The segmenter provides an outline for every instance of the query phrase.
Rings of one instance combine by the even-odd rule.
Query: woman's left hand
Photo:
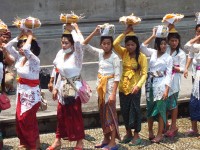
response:
[[[163,94],[162,99],[165,100],[168,98],[168,93],[166,89],[165,92]]]
[[[133,94],[137,94],[139,92],[140,88],[138,86],[134,86],[131,93]]]
[[[53,96],[52,94],[53,98],[52,96],[53,100],[57,100],[57,98],[58,90],[56,89],[53,90]]]
[[[111,94],[109,97],[109,103],[115,103],[116,101],[116,94]]]

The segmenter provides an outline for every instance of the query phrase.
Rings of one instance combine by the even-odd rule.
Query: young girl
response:
[[[171,83],[172,63],[172,59],[170,55],[166,53],[167,43],[167,39],[165,38],[156,38],[156,30],[154,27],[153,31],[152,36],[147,39],[140,47],[142,52],[149,58],[150,56],[148,77],[146,85],[146,90],[147,110],[148,126],[149,134],[149,138],[152,142],[156,143],[160,142],[163,138],[162,134],[164,127],[165,124],[166,126],[166,100],[168,96],[169,88]],[[153,129],[153,117],[157,117],[158,119],[158,131],[156,137],[154,136]],[[149,44],[154,38],[155,40],[155,44],[154,49],[148,48],[147,47]]]
[[[199,88],[200,70],[200,53],[199,55],[200,47],[200,22],[199,20],[199,24],[197,24],[195,28],[196,32],[196,36],[194,38],[187,42],[185,46],[183,47],[187,50],[192,54],[193,54],[192,58],[193,60],[193,64],[195,68],[194,75],[194,80],[192,92],[190,100],[189,107],[191,121],[192,127],[188,132],[187,134],[190,135],[198,135],[197,121],[200,121],[200,107]]]
[[[141,88],[145,81],[147,76],[147,59],[145,55],[140,52],[140,47],[138,39],[135,35],[136,34],[129,34],[127,33],[132,33],[133,29],[131,25],[129,25],[123,33],[118,36],[115,40],[113,44],[115,50],[122,60],[123,70],[121,78],[119,85],[119,91],[120,103],[121,111],[125,125],[126,129],[126,134],[121,142],[124,143],[129,143],[132,139],[132,143],[129,145],[137,145],[141,143],[141,140],[139,136],[139,132],[141,131],[141,115],[140,104],[141,92]],[[121,41],[125,38],[125,47],[121,47],[120,45]],[[135,129],[134,132],[134,136],[132,136],[132,132],[131,129]]]
[[[185,69],[186,59],[186,55],[184,51],[179,47],[181,47],[180,44],[181,41],[180,36],[176,30],[174,30],[174,26],[170,31],[169,29],[168,42],[169,46],[166,51],[172,58],[173,59],[172,78],[171,87],[169,92],[169,96],[167,100],[167,111],[171,111],[171,116],[172,122],[169,130],[164,134],[169,137],[174,137],[177,133],[178,129],[176,125],[176,121],[178,113],[178,106],[177,102],[180,89],[181,77]]]
[[[95,146],[95,148],[101,148],[111,150],[116,150],[119,148],[116,144],[115,140],[117,137],[120,141],[120,137],[118,129],[118,122],[116,108],[116,94],[118,85],[120,78],[120,61],[118,57],[112,50],[113,37],[107,32],[103,32],[107,30],[105,29],[112,30],[114,30],[112,25],[107,24],[106,29],[99,27],[101,26],[97,26],[95,30],[84,40],[83,44],[88,44],[84,46],[84,50],[85,49],[99,57],[99,66],[97,82],[97,89],[98,95],[100,116],[102,128],[103,130],[104,138],[101,144]],[[89,41],[94,37],[92,36],[99,34],[101,29],[102,30],[103,30],[100,42],[101,49],[96,48],[89,45],[88,46]]]

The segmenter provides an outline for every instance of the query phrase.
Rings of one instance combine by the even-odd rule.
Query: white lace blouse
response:
[[[196,67],[200,66],[200,44],[194,43],[195,44],[191,44],[190,42],[187,42],[184,47],[186,51],[187,49],[190,53],[190,58],[193,58],[194,72],[193,74],[195,75],[193,76],[195,80],[193,86],[192,91],[192,95],[198,99],[199,101],[200,97],[200,94],[199,89],[200,91],[199,87],[200,89],[199,85],[200,77],[200,70],[196,70]]]
[[[106,94],[105,99],[106,104],[108,102],[109,97],[112,92],[113,88],[113,85],[114,81],[120,81],[120,60],[118,56],[113,52],[112,53],[110,57],[106,59],[103,58],[104,53],[103,49],[100,49],[92,46],[88,44],[87,45],[83,45],[83,50],[86,50],[95,55],[99,57],[99,66],[98,73],[104,76],[114,75],[114,78],[109,79],[108,81]],[[99,84],[99,80],[97,77],[97,87]]]
[[[169,96],[175,93],[180,91],[181,78],[183,71],[184,73],[186,62],[186,56],[185,52],[181,49],[179,49],[179,51],[178,55],[176,51],[174,51],[171,55],[171,56],[173,60],[173,66],[179,66],[180,68],[181,73],[174,73],[172,74],[172,78],[171,87],[169,92]],[[170,47],[168,47],[166,51],[170,56],[171,51]]]
[[[62,101],[61,94],[63,85],[63,81],[61,80],[61,76],[65,77],[70,78],[77,76],[79,76],[81,72],[83,59],[83,55],[82,46],[80,43],[83,38],[81,34],[76,33],[75,29],[74,31],[73,29],[71,33],[74,41],[74,51],[70,56],[68,59],[64,60],[64,58],[65,54],[63,50],[60,50],[57,55],[53,63],[54,63],[54,66],[58,69],[60,74],[57,80],[57,82],[54,88],[58,90],[58,99],[61,104],[65,104]],[[76,88],[79,89],[82,85],[80,81],[75,81]]]
[[[40,63],[40,62],[39,58],[32,53],[30,49],[31,45],[29,44],[25,44],[22,49],[24,50],[24,55],[26,56],[20,56],[19,52],[14,49],[13,47],[14,43],[18,42],[17,38],[15,38],[5,45],[6,49],[15,57],[16,64],[15,65],[16,70],[17,68],[17,73],[20,78],[23,78],[31,80],[35,80],[39,79]],[[39,85],[34,87],[31,87],[25,84],[22,84],[18,83],[17,88],[17,99],[15,100],[18,100],[18,93],[20,93],[21,109],[21,114],[22,114],[33,107],[36,103],[40,102],[41,99]],[[26,57],[28,59],[24,65],[22,67],[22,62],[25,58]]]
[[[165,72],[165,76],[156,78],[153,79],[153,83],[152,88],[153,86],[153,91],[154,101],[161,100],[163,95],[166,88],[166,85],[170,87],[171,85],[172,67],[173,61],[172,63],[172,58],[169,54],[165,53],[162,56],[158,57],[157,56],[157,50],[151,48],[147,48],[148,45],[144,45],[143,42],[140,47],[142,53],[143,53],[148,57],[150,57],[149,66],[149,72],[155,72],[159,71],[161,72]]]

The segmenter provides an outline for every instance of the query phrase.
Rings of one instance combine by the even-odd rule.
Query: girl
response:
[[[199,93],[199,89],[200,65],[200,53],[199,55],[200,47],[200,24],[197,24],[195,30],[196,30],[196,34],[195,38],[194,38],[187,42],[185,46],[183,47],[187,50],[192,54],[193,54],[193,64],[195,68],[194,75],[194,80],[192,92],[190,100],[189,107],[191,121],[192,127],[188,132],[187,134],[190,135],[198,135],[197,121],[200,121],[200,108]]]
[[[126,134],[121,142],[124,143],[129,143],[132,139],[132,144],[129,145],[137,145],[141,143],[141,140],[139,136],[139,133],[141,129],[141,117],[140,104],[141,92],[141,88],[145,81],[147,76],[147,59],[145,55],[140,52],[140,47],[138,39],[134,34],[128,34],[129,32],[133,33],[133,29],[131,25],[129,25],[123,33],[118,36],[115,40],[113,44],[115,50],[122,60],[123,70],[121,78],[119,85],[119,91],[120,103],[121,111],[125,125],[126,129]],[[120,47],[120,43],[125,37],[125,47]],[[135,129],[134,132],[134,136],[132,136],[132,132],[131,129]]]
[[[85,45],[85,49],[98,56],[99,58],[99,66],[97,82],[97,88],[99,104],[100,118],[104,136],[104,138],[101,144],[95,146],[95,148],[101,148],[111,150],[117,150],[118,148],[115,141],[115,138],[118,138],[120,141],[120,137],[118,129],[118,124],[116,108],[116,94],[118,85],[120,78],[120,61],[118,57],[112,50],[113,37],[107,33],[101,33],[104,35],[101,38],[100,43],[101,49],[96,48],[89,45]],[[94,35],[96,35],[100,33],[101,27],[97,26],[95,30],[84,40],[83,44],[87,44],[88,44],[91,39],[92,39]],[[107,25],[106,29],[111,30],[108,25]]]
[[[171,81],[172,65],[172,58],[166,53],[167,43],[167,39],[165,38],[156,38],[156,30],[154,27],[152,36],[147,39],[141,46],[141,50],[148,58],[150,56],[148,77],[146,85],[146,89],[147,109],[147,117],[149,134],[149,138],[152,142],[156,143],[160,142],[163,138],[162,134],[164,127],[164,125],[166,125],[166,100],[168,96],[169,89]],[[158,131],[156,137],[154,136],[153,131],[153,117],[158,117]],[[148,48],[147,47],[149,44],[154,38],[155,40],[155,44],[154,49]]]
[[[169,29],[168,42],[169,46],[166,51],[172,58],[173,59],[172,78],[171,87],[169,92],[169,96],[167,100],[167,110],[170,111],[171,111],[171,116],[172,122],[169,130],[164,134],[169,137],[174,137],[177,133],[178,129],[176,125],[176,121],[178,113],[178,107],[177,102],[180,89],[181,77],[181,76],[185,69],[186,59],[186,55],[184,51],[179,47],[181,47],[180,43],[181,41],[180,36],[176,30],[175,31],[174,25],[171,26],[173,26],[170,31]]]

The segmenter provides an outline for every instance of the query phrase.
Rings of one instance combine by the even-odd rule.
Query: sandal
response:
[[[176,136],[178,131],[178,127],[176,130],[172,131],[168,130],[165,134],[165,136],[172,138]]]
[[[58,145],[60,146],[56,146],[55,149],[53,146],[49,146],[46,150],[60,150],[61,149],[61,145]]]
[[[137,139],[133,142],[130,143],[129,146],[133,146],[140,145],[142,143],[142,139],[140,138]]]
[[[104,150],[118,150],[118,145],[116,145],[112,147],[111,147],[107,145],[108,146],[105,146],[101,149]]]
[[[134,138],[132,136],[130,137],[125,137],[122,141],[118,142],[122,144],[128,144],[126,143],[132,142],[130,141]]]
[[[74,147],[74,150],[83,150],[83,148],[81,147]]]
[[[159,139],[154,138],[154,139],[150,141],[153,143],[158,143],[159,144],[163,139],[163,137],[162,137]]]
[[[27,148],[26,145],[19,145],[18,148],[20,149],[24,148],[25,150]]]
[[[197,131],[195,131],[192,129],[191,129],[187,131],[186,135],[189,136],[197,136],[199,134],[197,129]]]
[[[96,148],[102,148],[108,145],[108,143],[102,143],[97,145],[93,146]]]

